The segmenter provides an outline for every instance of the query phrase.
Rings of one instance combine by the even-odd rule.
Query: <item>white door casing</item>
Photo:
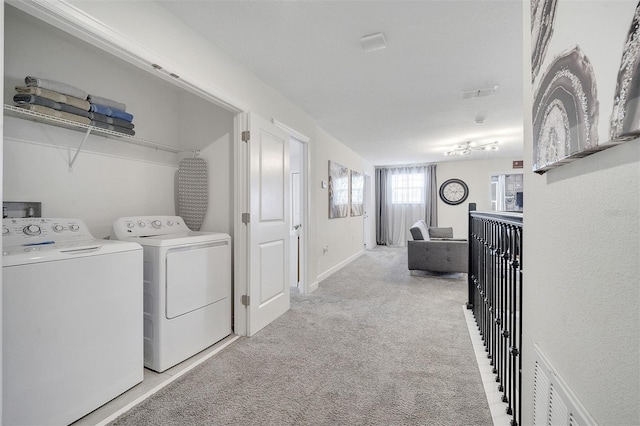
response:
[[[245,153],[248,180],[246,199],[249,216],[246,237],[247,298],[245,300],[247,319],[247,336],[253,335],[288,310],[290,306],[290,268],[290,242],[289,135],[271,123],[252,113],[246,113],[246,128],[250,133],[246,142]]]
[[[291,173],[295,172],[299,172],[299,188],[300,204],[298,205],[299,221],[292,216],[291,221],[292,228],[297,223],[300,225],[297,231],[298,237],[299,265],[298,289],[300,293],[310,293],[317,288],[317,282],[310,285],[308,281],[308,261],[310,230],[310,212],[311,208],[310,197],[311,192],[309,176],[311,167],[310,156],[310,145],[311,139],[307,136],[293,128],[273,118],[273,124],[287,133],[290,138],[290,157],[291,161],[290,168]],[[297,157],[294,153],[293,144],[297,144],[298,148]],[[297,168],[293,166],[293,161],[296,161]]]
[[[365,249],[369,248],[370,243],[369,238],[370,234],[369,230],[370,226],[369,219],[369,210],[371,183],[371,178],[368,174],[364,174],[364,179],[363,202],[363,241]]]
[[[300,172],[290,172],[291,198],[291,217],[290,240],[290,286],[299,289],[299,268],[300,260],[299,243],[301,222],[300,207],[301,196],[300,177]]]

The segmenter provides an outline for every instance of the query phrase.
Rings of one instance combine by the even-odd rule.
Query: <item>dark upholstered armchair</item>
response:
[[[468,244],[467,240],[461,239],[453,239],[453,228],[428,228],[422,219],[413,225],[410,229],[414,241],[407,241],[408,251],[408,270],[416,270],[440,272],[462,272],[466,273],[468,269]]]

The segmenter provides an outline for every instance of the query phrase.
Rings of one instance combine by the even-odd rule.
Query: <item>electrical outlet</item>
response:
[[[328,245],[325,245],[323,248],[323,254],[326,254],[327,253],[329,249]]]

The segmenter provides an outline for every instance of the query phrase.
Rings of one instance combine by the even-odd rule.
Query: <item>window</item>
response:
[[[425,202],[424,197],[424,189],[425,177],[424,173],[411,173],[407,174],[396,174],[392,175],[392,204],[422,204]]]

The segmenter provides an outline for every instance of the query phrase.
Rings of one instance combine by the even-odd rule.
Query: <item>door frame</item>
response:
[[[273,119],[272,121],[275,126],[287,132],[291,138],[296,140],[301,143],[302,147],[301,155],[302,159],[301,181],[302,193],[301,208],[302,206],[301,216],[302,226],[300,236],[300,255],[301,262],[300,285],[299,289],[302,294],[310,293],[310,289],[308,277],[308,263],[310,224],[309,214],[311,206],[310,201],[310,154],[310,145],[311,139],[305,135],[277,120]]]
[[[248,195],[249,175],[250,171],[247,163],[248,147],[242,140],[242,132],[249,127],[248,113],[241,113],[234,116],[234,154],[234,181],[233,186],[234,190],[233,223],[234,232],[233,245],[233,300],[232,321],[235,335],[248,336],[248,308],[242,302],[242,295],[248,294],[248,242],[248,227],[242,221],[242,213],[246,211],[249,204]]]

